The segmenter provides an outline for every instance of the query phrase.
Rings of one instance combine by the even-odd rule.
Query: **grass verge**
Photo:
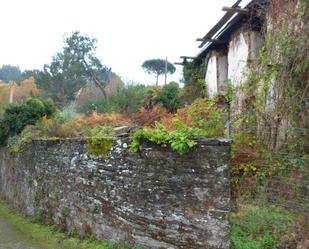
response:
[[[276,207],[269,204],[261,204],[257,205],[244,205],[237,214],[232,212],[231,219],[232,226],[231,233],[231,237],[233,248],[238,249],[264,249],[287,248],[294,248],[292,244],[295,246],[295,229],[299,220],[299,216],[283,208]]]
[[[122,246],[116,245],[110,242],[104,242],[93,239],[84,240],[74,237],[70,237],[65,234],[60,232],[53,226],[47,226],[39,224],[34,223],[30,218],[23,216],[14,211],[12,207],[5,202],[0,199],[0,217],[20,231],[29,238],[29,242],[36,244],[40,247],[46,249],[111,249],[129,249],[130,247],[126,246]]]

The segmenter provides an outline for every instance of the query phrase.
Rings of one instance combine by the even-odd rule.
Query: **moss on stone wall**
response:
[[[99,137],[92,137],[94,138],[89,138],[87,139],[88,149],[89,154],[91,154],[97,156],[106,157],[112,147],[114,139],[110,137],[103,137],[97,138]]]

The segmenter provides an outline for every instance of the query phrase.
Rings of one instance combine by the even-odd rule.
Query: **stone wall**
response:
[[[19,154],[13,155],[6,149],[0,149],[0,191],[3,197],[20,208],[24,213],[49,219],[64,229],[76,229],[81,236],[95,235],[100,239],[139,245],[143,248],[229,248],[229,227],[228,217],[230,209],[230,180],[228,171],[229,151],[229,143],[218,140],[199,141],[199,145],[196,149],[185,156],[180,156],[168,148],[164,149],[150,144],[144,146],[143,153],[131,153],[128,149],[128,138],[115,138],[113,145],[109,154],[105,159],[96,157],[89,153],[87,142],[83,140],[61,140],[33,141],[22,149]]]

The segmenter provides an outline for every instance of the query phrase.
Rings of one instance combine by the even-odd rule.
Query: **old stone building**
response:
[[[197,61],[203,61],[207,59],[205,80],[208,88],[208,94],[211,97],[225,90],[228,81],[235,86],[239,86],[244,79],[244,75],[251,62],[257,59],[259,51],[263,44],[263,34],[262,29],[264,21],[264,8],[267,1],[261,0],[244,1],[238,0],[232,7],[223,9],[227,12],[209,32],[202,38],[196,39],[202,43],[199,46],[201,49],[197,56],[193,57],[187,57]]]
[[[195,57],[181,56],[184,60],[183,65],[190,61],[205,68],[205,80],[210,98],[222,94],[226,96],[228,86],[232,86],[234,93],[230,111],[232,122],[242,115],[244,121],[250,114],[255,121],[250,124],[257,133],[257,138],[263,142],[269,148],[278,150],[289,147],[293,142],[301,141],[308,136],[308,85],[308,41],[307,37],[308,31],[308,1],[302,0],[238,0],[230,7],[224,7],[225,14],[202,38],[198,38],[200,51]],[[308,151],[308,142],[302,142],[297,148],[302,151],[304,147]]]

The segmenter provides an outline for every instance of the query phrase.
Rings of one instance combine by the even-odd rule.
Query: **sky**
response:
[[[221,10],[223,6],[230,6],[237,0],[26,0],[0,0],[0,30],[1,34],[0,43],[0,65],[7,64],[19,66],[21,70],[30,69],[42,69],[44,64],[50,63],[53,55],[62,50],[64,35],[77,31],[87,34],[97,39],[97,57],[107,66],[120,76],[126,82],[149,84],[155,84],[155,77],[144,72],[141,66],[145,60],[156,58],[168,59],[172,63],[181,61],[179,57],[183,55],[194,56],[199,52],[197,39],[204,36],[207,32],[225,13]],[[168,77],[168,81],[179,81],[182,76],[182,66],[176,66],[176,73]],[[159,84],[163,84],[164,77],[162,75]]]

